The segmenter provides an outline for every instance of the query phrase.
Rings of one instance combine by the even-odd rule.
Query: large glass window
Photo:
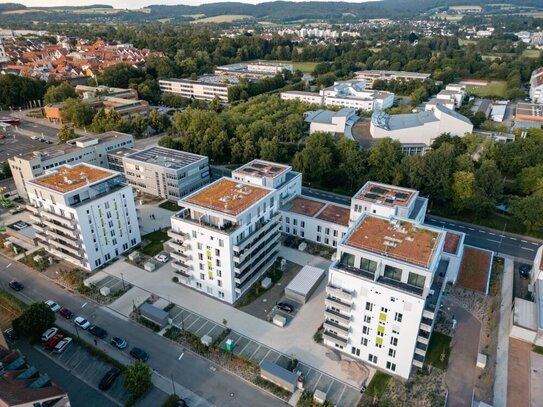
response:
[[[371,272],[371,273],[375,273],[377,266],[377,262],[368,259],[362,258],[361,257],[360,264],[360,269]]]
[[[402,271],[401,269],[387,265],[385,267],[384,276],[386,277],[394,280],[401,281]]]
[[[414,273],[410,272],[408,278],[408,284],[421,288],[424,287],[425,281],[425,277],[421,275]]]
[[[345,265],[351,266],[355,266],[354,265],[355,258],[354,255],[347,253],[343,253],[341,257],[341,263]]]

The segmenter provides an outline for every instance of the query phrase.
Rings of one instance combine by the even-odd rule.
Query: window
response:
[[[398,338],[394,337],[391,337],[390,345],[391,344],[393,346],[397,346],[398,342]]]
[[[369,335],[370,329],[368,326],[363,326],[362,333],[367,335],[368,333]]]
[[[371,318],[372,320],[371,316],[365,315],[364,318],[364,322],[367,323],[371,323]]]
[[[300,225],[303,229],[305,226],[305,221],[301,221],[300,224]]]
[[[377,337],[375,341],[375,346],[378,348],[382,348],[383,344],[383,339],[381,337]]]
[[[196,231],[192,231],[192,238],[196,238],[197,236],[197,235]]]
[[[351,352],[353,355],[360,356],[360,349],[355,347],[352,347]]]
[[[222,287],[222,280],[217,280],[217,285],[220,287]]]
[[[369,354],[368,357],[369,361],[373,363],[377,364],[378,359],[377,356],[375,356],[371,354]]]
[[[381,307],[381,312],[387,313],[388,311],[388,309],[384,307]]]
[[[224,292],[220,291],[218,291],[218,295],[220,298],[224,298]]]
[[[297,219],[294,218],[293,221],[293,225],[296,226],[297,226]]]
[[[317,226],[317,232],[321,232],[322,229],[321,226]]]
[[[388,355],[391,357],[395,357],[396,353],[396,350],[394,349],[389,349]]]
[[[337,230],[333,230],[333,236],[336,237],[338,236],[338,234]]]
[[[368,259],[362,258],[361,257],[360,264],[360,269],[371,272],[371,273],[375,273],[377,266],[377,262]]]
[[[203,250],[203,246],[202,243],[198,243],[197,246],[198,250]]]
[[[362,338],[361,343],[363,346],[367,346],[368,344],[368,339],[366,338]]]
[[[385,328],[383,325],[378,325],[377,330],[377,334],[379,337],[383,337],[384,336]]]
[[[317,236],[317,242],[321,242],[321,236]]]
[[[417,287],[421,288],[424,287],[425,281],[425,277],[421,275],[414,273],[410,272],[408,278],[408,284]]]
[[[384,275],[386,277],[397,281],[401,281],[402,271],[401,269],[387,265],[385,266]]]
[[[202,285],[200,282],[196,282],[196,287],[199,289],[201,289]]]
[[[370,311],[370,313],[373,309],[373,304],[369,302],[367,302],[366,305],[366,310]]]
[[[216,256],[220,256],[220,250],[219,249],[215,249],[215,254]]]
[[[289,217],[285,217],[286,224],[290,224],[290,218]]]
[[[389,361],[387,361],[386,367],[388,370],[395,371],[396,369],[396,364],[393,363]]]
[[[330,229],[329,228],[325,228],[325,234],[328,235],[329,235],[330,231]]]
[[[396,312],[395,315],[395,321],[400,322],[402,322],[403,315],[400,313]]]
[[[219,267],[221,266],[221,263],[219,259],[216,259],[216,266]]]
[[[202,253],[198,253],[198,257],[200,261],[203,261],[203,254]]]
[[[221,278],[222,276],[222,271],[221,270],[217,270],[217,277]]]

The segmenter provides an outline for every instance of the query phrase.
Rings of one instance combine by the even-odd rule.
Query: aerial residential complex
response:
[[[288,91],[280,93],[283,100],[298,100],[309,103],[313,103],[328,106],[343,106],[343,107],[369,111],[376,110],[382,110],[392,106],[394,102],[394,94],[389,92],[366,90],[364,80],[350,80],[348,81],[336,81],[333,85],[322,90],[318,93],[295,91]]]
[[[161,92],[173,93],[188,98],[211,101],[216,97],[223,102],[228,102],[228,88],[238,83],[237,77],[227,77],[220,75],[203,75],[196,80],[184,79],[178,79],[174,78],[159,80],[159,84]]]
[[[173,264],[180,283],[187,285],[229,303],[233,303],[257,281],[274,262],[279,251],[280,223],[279,205],[301,192],[301,175],[292,172],[288,166],[256,160],[233,172],[233,179],[223,178],[180,200],[181,210],[172,217],[169,244],[174,251],[171,256],[176,260]],[[235,179],[237,175],[245,180]]]
[[[355,72],[355,78],[358,80],[362,80],[366,81],[367,87],[371,89],[375,80],[381,80],[385,81],[396,80],[402,80],[406,81],[415,80],[423,81],[430,78],[430,74],[413,72],[399,71],[375,70],[364,70]]]
[[[14,156],[8,160],[18,193],[22,198],[28,198],[25,182],[42,175],[47,171],[64,164],[69,164],[73,165],[82,162],[108,168],[108,159],[107,154],[120,149],[134,147],[134,139],[132,135],[118,132],[111,131],[98,135],[81,137],[69,141],[65,144],[53,146],[42,150]]]
[[[543,104],[543,67],[540,67],[532,72],[530,80],[530,85],[529,96],[533,103]]]
[[[198,189],[209,182],[209,165],[207,157],[172,149],[155,146],[147,149],[129,154],[122,154],[121,160],[124,174],[128,184],[133,186],[138,191],[175,201],[184,196]],[[115,152],[107,157],[118,156]]]
[[[452,110],[459,108],[462,104],[464,100],[466,92],[466,88],[465,85],[455,84],[448,84],[446,88],[438,93],[435,98],[431,99],[426,105],[425,110],[433,110],[438,103]]]
[[[26,182],[30,205],[27,205],[39,245],[48,252],[77,266],[91,271],[109,262],[140,243],[141,239],[132,188],[125,183],[122,174],[83,162],[76,165],[64,165],[52,171]]]

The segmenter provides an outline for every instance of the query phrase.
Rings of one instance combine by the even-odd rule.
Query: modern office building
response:
[[[134,147],[134,140],[133,135],[112,131],[97,135],[80,137],[69,141],[65,144],[57,145],[38,151],[30,152],[14,156],[8,160],[13,176],[19,196],[27,199],[28,195],[26,189],[26,181],[40,176],[44,174],[46,170],[50,170],[62,165],[67,164],[73,165],[79,163],[86,163],[106,168],[108,168],[108,154],[121,149]]]
[[[409,378],[413,366],[422,367],[428,346],[446,277],[448,261],[442,258],[446,232],[419,224],[413,221],[394,217],[385,217],[365,212],[351,227],[338,245],[337,259],[330,267],[325,303],[324,343],[391,374],[405,379]]]
[[[358,80],[362,80],[366,81],[367,88],[371,89],[375,80],[389,81],[392,80],[400,80],[407,81],[414,80],[423,81],[430,78],[430,74],[413,72],[401,71],[373,70],[364,70],[355,72],[355,78]]]
[[[324,105],[322,97],[319,93],[303,91],[284,91],[286,92],[281,92],[280,96],[282,100],[296,100],[307,103],[311,104]]]
[[[214,72],[216,75],[235,76],[241,76],[252,79],[259,79],[271,77],[286,70],[294,73],[294,68],[292,64],[278,63],[263,61],[256,61],[258,62],[246,63],[246,62],[231,64],[217,67]]]
[[[360,119],[356,114],[356,110],[352,108],[343,108],[339,111],[325,110],[321,109],[316,111],[312,111],[304,113],[304,121],[310,124],[310,134],[317,132],[327,132],[334,135],[345,136],[352,139],[352,135],[351,130],[354,123]]]
[[[210,101],[216,97],[223,102],[228,102],[228,88],[237,84],[239,79],[232,77],[227,77],[220,75],[203,75],[196,80],[171,78],[167,79],[159,80],[160,91],[164,92],[176,94],[186,98]]]
[[[208,157],[163,147],[155,146],[147,149],[129,154],[109,154],[112,163],[116,157],[121,158],[123,170],[128,184],[138,191],[175,201],[209,183],[209,164]]]
[[[26,182],[30,205],[27,205],[39,245],[49,253],[72,263],[76,266],[91,271],[111,261],[121,254],[138,245],[141,241],[132,187],[125,184],[122,174],[96,166],[84,163],[73,165],[64,165]]]
[[[173,266],[179,282],[208,294],[228,303],[233,303],[257,281],[275,261],[279,250],[280,232],[280,215],[278,209],[281,202],[285,202],[301,192],[301,174],[293,173],[288,166],[256,160],[233,172],[233,178],[223,178],[180,200],[181,210],[172,217],[169,243],[174,261]]]
[[[543,104],[543,67],[540,67],[532,72],[530,80],[530,87],[529,94],[530,98],[533,103]]]

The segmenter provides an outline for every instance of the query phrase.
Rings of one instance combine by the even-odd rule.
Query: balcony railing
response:
[[[335,319],[346,324],[349,324],[351,319],[350,315],[346,315],[336,311],[329,308],[325,309],[325,315],[326,317]]]
[[[178,270],[183,271],[188,273],[190,270],[189,266],[188,266],[184,263],[177,261],[176,261],[172,263],[172,267]]]
[[[347,337],[349,332],[349,328],[345,327],[327,319],[324,323],[324,328],[332,330],[338,332],[338,334],[343,335]]]
[[[31,214],[29,216],[30,220],[36,223],[41,223],[42,221],[41,217],[39,215]]]
[[[52,229],[56,229],[74,238],[78,237],[77,236],[76,232],[74,231],[75,227],[74,226],[70,227],[67,227],[63,225],[58,224],[48,220],[43,220],[43,224],[47,226]]]
[[[261,262],[262,258],[266,258],[266,253],[274,247],[278,245],[281,235],[277,234],[273,236],[265,242],[264,242],[262,247],[258,248],[253,252],[252,252],[250,257],[240,264],[234,267],[234,269],[237,278],[239,278],[243,281],[244,277],[247,273],[247,271],[252,269],[257,264]]]
[[[353,298],[353,294],[349,291],[342,288],[333,286],[332,284],[328,284],[326,288],[327,293],[331,294],[335,297],[339,298],[348,302],[351,302]]]
[[[181,244],[180,244],[173,240],[169,240],[171,241],[166,242],[168,246],[174,250],[181,252],[183,252],[185,251],[185,247]]]
[[[352,308],[350,304],[343,303],[343,302],[337,299],[328,296],[325,300],[325,305],[328,306],[336,308],[343,312],[351,314],[350,313]]]
[[[25,204],[26,209],[32,213],[37,214],[39,213],[39,209],[31,205],[27,204],[26,206]]]
[[[265,223],[260,223],[261,226],[252,234],[246,237],[241,241],[233,245],[233,250],[237,252],[241,252],[248,246],[253,244],[264,236],[269,234],[270,229],[275,228],[279,229],[280,225],[279,220],[281,214],[277,214],[273,216]]]
[[[79,248],[75,248],[67,244],[51,239],[49,239],[48,242],[51,245],[59,249],[60,250],[65,250],[78,257],[81,255],[80,249]]]
[[[167,233],[167,235],[173,239],[175,239],[181,241],[185,241],[188,237],[189,236],[185,233],[181,232],[177,232],[173,230],[168,230]]]
[[[416,287],[384,276],[380,276],[377,281],[382,284],[396,288],[413,295],[422,296],[423,292],[423,288]]]
[[[357,276],[363,277],[369,280],[373,281],[375,278],[375,273],[373,273],[369,271],[358,268],[344,264],[340,262],[338,262],[332,266],[339,270],[348,272]]]
[[[54,220],[63,224],[67,226],[67,227],[71,227],[75,224],[75,219],[68,219],[54,213],[49,212],[44,210],[41,211],[42,217],[45,217]]]
[[[347,346],[348,340],[337,335],[331,332],[325,331],[323,334],[323,338],[326,340],[343,347]]]
[[[55,238],[60,238],[68,240],[68,241],[77,242],[79,241],[78,237],[75,233],[67,231],[63,229],[57,228],[54,229],[50,227],[47,227],[45,231],[46,234]]]
[[[230,234],[236,230],[240,225],[230,222],[226,222],[221,226],[211,223],[205,220],[205,216],[199,219],[195,219],[191,218],[190,212],[188,209],[184,208],[173,217],[183,221],[203,227],[214,231],[218,231],[226,234]]]

